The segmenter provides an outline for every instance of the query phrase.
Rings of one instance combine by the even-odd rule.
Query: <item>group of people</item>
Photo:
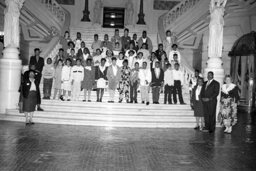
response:
[[[203,78],[200,75],[198,70],[196,70],[195,73],[194,81],[191,81],[192,86],[191,97],[191,105],[194,111],[194,115],[196,118],[196,125],[195,129],[205,132],[213,133],[215,131],[216,121],[216,114],[217,102],[218,102],[217,98],[219,94],[220,90],[220,85],[218,81],[214,80],[214,73],[210,71],[207,76],[207,81],[204,82]],[[224,83],[221,88],[220,101],[220,109],[218,115],[218,120],[225,129],[224,132],[230,134],[232,131],[232,126],[236,125],[237,119],[237,104],[239,100],[239,90],[237,86],[232,83],[230,75],[226,75]]]

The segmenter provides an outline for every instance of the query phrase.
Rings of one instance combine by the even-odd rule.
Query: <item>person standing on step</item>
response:
[[[47,58],[46,63],[46,64],[43,69],[42,73],[43,79],[43,92],[44,96],[43,99],[50,99],[51,95],[52,86],[53,80],[55,74],[55,70],[53,64],[52,65],[52,60],[51,58]]]
[[[153,47],[151,39],[147,36],[147,31],[144,30],[142,33],[142,37],[140,37],[138,41],[138,45],[139,49],[141,49],[143,44],[144,44],[148,45],[146,46],[149,52],[150,55],[151,51],[152,53]]]
[[[152,79],[151,70],[147,68],[147,62],[143,62],[142,67],[139,71],[139,76],[140,90],[142,103],[143,105],[146,101],[146,105],[149,105],[149,86],[151,82]]]
[[[81,64],[81,60],[77,58],[76,65],[72,67],[71,72],[71,78],[72,82],[71,80],[72,88],[72,100],[74,101],[78,101],[79,99],[79,98],[81,91],[81,85],[84,78],[84,68]]]
[[[28,72],[27,70],[28,76],[28,77],[24,79],[22,86],[23,105],[23,109],[26,119],[26,125],[33,124],[34,124],[33,120],[33,116],[37,103],[37,97],[39,92],[39,88],[40,87],[36,86],[35,75],[35,71],[33,70],[29,70]]]
[[[109,95],[109,101],[107,102],[112,103],[114,103],[115,92],[117,88],[117,86],[119,82],[121,79],[121,71],[120,67],[117,66],[116,63],[117,60],[116,57],[112,57],[112,64],[108,67],[107,74],[108,81]]]
[[[36,77],[35,75],[36,80],[35,83],[38,88],[39,86],[41,81],[43,66],[44,68],[44,58],[40,57],[40,50],[39,48],[35,48],[34,51],[35,55],[30,58],[29,66],[33,66],[33,70],[37,71],[36,72]],[[40,107],[41,103],[41,97],[40,90],[39,90],[37,102],[37,109],[38,111],[42,111],[44,110]]]
[[[225,78],[225,84],[222,85],[221,92],[220,109],[218,117],[221,125],[225,127],[224,133],[231,133],[232,131],[232,126],[234,126],[237,122],[237,104],[239,100],[239,87],[232,83],[231,76],[229,75],[228,74]]]
[[[203,84],[201,95],[202,99],[204,108],[204,112],[205,126],[202,131],[205,132],[213,133],[215,131],[216,121],[216,114],[217,98],[218,94],[219,96],[220,88],[220,83],[215,80],[214,79],[214,73],[211,71],[209,71],[207,75],[207,77],[208,81]]]
[[[172,50],[169,52],[169,56],[168,57],[169,63],[173,63],[174,60],[176,63],[180,63],[181,61],[181,55],[179,51],[177,50],[178,46],[177,44],[173,44],[172,46]],[[177,57],[177,59],[174,58]]]
[[[173,87],[174,84],[172,68],[171,64],[167,64],[167,69],[164,73],[164,104],[167,104],[168,101],[168,104],[172,104]]]
[[[87,59],[86,64],[86,66],[84,68],[84,77],[81,88],[84,89],[84,100],[82,101],[86,102],[87,91],[88,93],[88,102],[91,102],[91,92],[95,84],[95,68],[92,64],[92,59]]]
[[[102,41],[101,46],[101,48],[106,47],[107,49],[112,51],[113,49],[113,45],[111,41],[109,41],[109,37],[108,34],[105,34],[104,37],[104,41]]]
[[[121,81],[120,79],[118,90],[119,88],[119,102],[120,104],[125,96],[125,99],[128,104],[129,102],[129,97],[130,93],[129,95],[130,87],[130,80],[131,70],[129,66],[128,65],[128,61],[126,58],[123,62],[123,66],[121,68]]]
[[[124,34],[121,38],[122,47],[122,51],[126,52],[129,48],[130,44],[131,38],[129,35],[129,29],[127,28],[124,29]]]
[[[56,99],[57,93],[59,93],[58,98],[59,99],[62,93],[62,88],[61,84],[62,80],[61,82],[62,75],[63,61],[61,60],[59,60],[57,65],[55,69],[54,80],[54,94],[53,99]]]
[[[202,130],[204,126],[204,110],[202,98],[201,94],[202,90],[203,83],[203,79],[202,77],[198,77],[197,80],[197,84],[193,87],[192,91],[191,102],[191,106],[193,106],[194,111],[194,115],[196,118],[196,125],[194,129],[197,130],[199,129]]]
[[[77,32],[77,35],[75,40],[73,41],[75,45],[74,49],[75,48],[76,55],[77,54],[79,49],[81,48],[82,36],[80,32]]]
[[[139,83],[139,64],[140,63],[136,62],[134,68],[135,66],[135,68],[131,70],[130,83],[130,103],[138,103],[137,100],[137,91]]]
[[[103,58],[102,57],[101,62],[99,66],[96,66],[95,71],[95,79],[97,83],[97,102],[102,102],[102,98],[104,94],[104,89],[106,88],[107,84],[107,72],[108,68],[109,67],[105,66],[106,60],[107,59]]]
[[[71,61],[71,66],[72,66],[76,65],[76,61],[78,58],[75,54],[75,49],[71,49],[71,53],[68,57],[72,62]],[[65,61],[65,60],[64,59],[64,61]]]
[[[96,54],[96,50],[101,48],[101,41],[98,39],[98,37],[99,39],[98,34],[94,34],[94,41],[91,46],[91,47],[93,51],[93,56],[97,55]]]
[[[121,49],[122,49],[122,45],[121,38],[119,34],[119,29],[115,29],[114,35],[111,39],[112,45],[112,47],[115,47],[115,45],[118,41],[120,48]]]
[[[139,50],[137,38],[137,34],[135,33],[134,32],[132,40],[129,42],[133,44],[133,50],[135,50],[137,52]]]
[[[180,71],[180,67],[179,63],[175,63],[174,66],[174,70],[172,71],[173,77],[174,82],[173,95],[174,104],[177,104],[177,94],[178,92],[178,96],[180,104],[184,105],[185,104],[183,99],[182,92],[182,88],[184,80],[184,75],[182,71]]]
[[[151,70],[152,78],[151,84],[152,90],[153,100],[153,104],[159,104],[159,99],[161,87],[163,86],[164,80],[164,73],[162,69],[160,68],[160,64],[157,60],[157,62],[155,62],[155,68]]]
[[[71,68],[72,70],[71,64],[71,60],[69,59],[67,59],[65,64],[62,69],[61,77],[62,85],[61,84],[63,91],[63,95],[60,96],[60,98],[63,102],[65,100],[70,101],[71,97],[71,80],[72,82],[71,75]]]
[[[85,46],[85,42],[83,40],[81,43],[81,47],[78,51],[77,54],[77,58],[81,59],[81,62],[84,63],[85,63],[88,58],[90,57],[90,53],[89,49]]]

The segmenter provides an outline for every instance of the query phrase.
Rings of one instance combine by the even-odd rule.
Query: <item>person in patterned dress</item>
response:
[[[123,62],[123,67],[121,69],[121,79],[119,83],[119,89],[118,87],[119,93],[119,103],[121,103],[125,95],[125,99],[128,104],[129,102],[129,98],[130,84],[130,80],[131,70],[129,66],[128,65],[128,61],[126,58]]]
[[[239,100],[239,91],[238,87],[234,84],[232,83],[231,78],[228,74],[225,78],[225,84],[222,85],[221,92],[220,111],[218,117],[221,124],[221,125],[225,127],[224,133],[231,133],[232,131],[232,126],[234,126],[237,122],[237,104]]]

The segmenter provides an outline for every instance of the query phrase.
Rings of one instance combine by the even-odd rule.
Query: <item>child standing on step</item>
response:
[[[87,91],[88,93],[88,102],[91,102],[91,89],[92,91],[94,84],[95,86],[95,69],[93,65],[92,64],[92,59],[87,59],[86,62],[86,66],[84,68],[84,78],[82,84],[82,86],[81,86],[84,90],[84,100],[82,101],[86,102],[86,101]]]
[[[81,64],[81,60],[77,58],[76,65],[72,67],[71,72],[71,78],[72,82],[71,80],[72,88],[72,100],[74,101],[78,101],[79,99],[79,98],[81,91],[81,84],[84,78],[84,68]]]
[[[43,92],[44,96],[43,99],[50,99],[52,86],[54,74],[55,70],[53,64],[52,65],[52,60],[51,58],[47,58],[47,60],[46,64],[43,69],[42,73],[43,79]]]
[[[54,80],[54,94],[53,99],[56,99],[57,93],[59,92],[58,100],[59,98],[60,97],[62,92],[61,83],[61,77],[63,65],[63,61],[60,59],[59,61],[58,59],[57,65],[55,69]]]
[[[66,60],[66,64],[63,66],[61,76],[62,86],[63,92],[63,96],[62,96],[59,98],[63,101],[65,100],[70,101],[71,95],[71,67],[72,69],[71,65],[71,61],[72,60],[68,59]],[[68,94],[66,97],[66,92],[68,92]]]

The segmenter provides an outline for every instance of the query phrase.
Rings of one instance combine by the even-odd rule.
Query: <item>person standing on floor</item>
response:
[[[123,66],[121,68],[121,79],[119,83],[119,102],[120,104],[125,96],[125,99],[128,104],[129,102],[129,98],[130,84],[130,80],[131,70],[129,66],[128,65],[128,61],[126,58],[123,62]]]
[[[134,68],[135,66],[135,68],[131,70],[130,83],[130,103],[138,103],[137,100],[137,91],[139,83],[139,64],[140,63],[136,62]]]
[[[160,68],[160,64],[157,60],[157,62],[155,62],[155,68],[151,70],[152,77],[152,81],[151,83],[153,99],[153,104],[159,104],[159,99],[161,86],[163,86],[164,80],[164,73],[162,69]]]
[[[95,69],[93,65],[92,64],[92,59],[87,59],[86,64],[86,66],[84,68],[84,78],[82,84],[82,89],[84,89],[84,98],[83,102],[87,102],[86,101],[87,91],[88,93],[88,102],[91,102],[91,92],[95,84]]]
[[[77,58],[76,65],[72,67],[71,72],[71,78],[72,82],[71,80],[72,88],[72,100],[74,101],[78,101],[79,99],[79,98],[81,91],[81,85],[84,78],[84,69],[82,65],[81,66],[81,61],[82,60],[78,59]]]
[[[58,99],[59,99],[62,93],[62,88],[61,84],[62,80],[61,82],[62,75],[63,61],[61,60],[60,59],[57,63],[57,65],[55,69],[54,80],[54,94],[53,99],[56,99],[57,94],[59,91]]]
[[[179,70],[180,66],[179,63],[175,63],[173,73],[174,86],[173,91],[173,96],[174,104],[177,104],[177,94],[178,92],[178,96],[180,104],[184,105],[185,104],[183,100],[182,92],[182,88],[184,80],[184,76],[183,72]]]
[[[149,86],[151,82],[152,79],[151,70],[147,68],[147,62],[143,62],[142,67],[139,72],[140,91],[141,95],[142,104],[144,104],[146,101],[146,105],[149,105]]]
[[[55,74],[55,70],[53,64],[52,65],[52,60],[51,58],[47,58],[46,63],[46,64],[43,69],[42,73],[43,79],[43,92],[44,96],[43,99],[50,99],[51,95],[52,86],[53,80]]]
[[[168,104],[172,104],[172,97],[171,97],[173,94],[173,87],[174,83],[173,76],[172,68],[171,64],[167,64],[167,69],[164,73],[164,104],[167,104],[168,101]]]
[[[110,98],[109,96],[109,101],[107,102],[112,103],[114,103],[115,92],[117,88],[117,86],[119,82],[121,79],[121,71],[120,67],[117,66],[116,63],[117,60],[116,57],[112,57],[112,64],[108,67],[107,74],[108,82],[109,94]]]
[[[196,119],[196,125],[194,129],[197,130],[202,130],[204,126],[204,110],[202,98],[201,94],[203,85],[203,79],[202,77],[198,77],[197,79],[197,83],[192,89],[192,93],[191,91],[192,96],[191,97],[191,106],[193,106],[194,111],[194,115]]]
[[[61,79],[62,85],[61,84],[63,91],[63,95],[60,96],[60,98],[63,102],[65,100],[70,101],[71,95],[71,68],[72,70],[71,63],[72,61],[69,59],[66,60],[66,65],[63,66],[61,75]],[[67,95],[66,93],[67,91]]]
[[[30,58],[29,66],[33,66],[33,69],[31,69],[36,71],[35,74],[36,74],[35,79],[36,79],[35,83],[38,88],[39,86],[41,81],[43,66],[44,68],[44,58],[40,57],[40,50],[39,48],[35,48],[34,51],[35,55]],[[41,103],[41,97],[40,90],[39,90],[37,101],[37,109],[38,111],[42,111],[44,110],[40,107]]]
[[[95,71],[95,79],[97,83],[97,102],[102,102],[102,98],[104,94],[104,89],[106,88],[107,84],[107,72],[108,68],[109,67],[105,66],[106,60],[107,59],[103,58],[102,57],[101,62],[99,66],[96,66]]]
[[[215,131],[216,121],[216,114],[217,98],[218,94],[219,96],[220,88],[220,83],[215,80],[214,79],[214,74],[211,70],[209,73],[208,71],[207,77],[208,81],[203,84],[201,95],[202,99],[204,108],[204,112],[205,126],[202,131],[205,132],[213,133]]]
[[[39,92],[39,88],[35,83],[35,71],[31,70],[30,70],[26,72],[28,72],[28,78],[24,78],[24,80],[22,86],[23,105],[23,109],[26,119],[25,123],[27,124],[25,125],[34,124],[33,120],[33,116],[37,103],[37,95]]]
[[[239,100],[239,88],[234,84],[232,82],[230,75],[227,75],[225,78],[225,84],[223,84],[221,89],[221,93],[220,110],[218,118],[221,120],[219,120],[221,124],[221,125],[225,127],[224,133],[231,133],[232,131],[232,126],[234,126],[237,122],[237,104]]]

